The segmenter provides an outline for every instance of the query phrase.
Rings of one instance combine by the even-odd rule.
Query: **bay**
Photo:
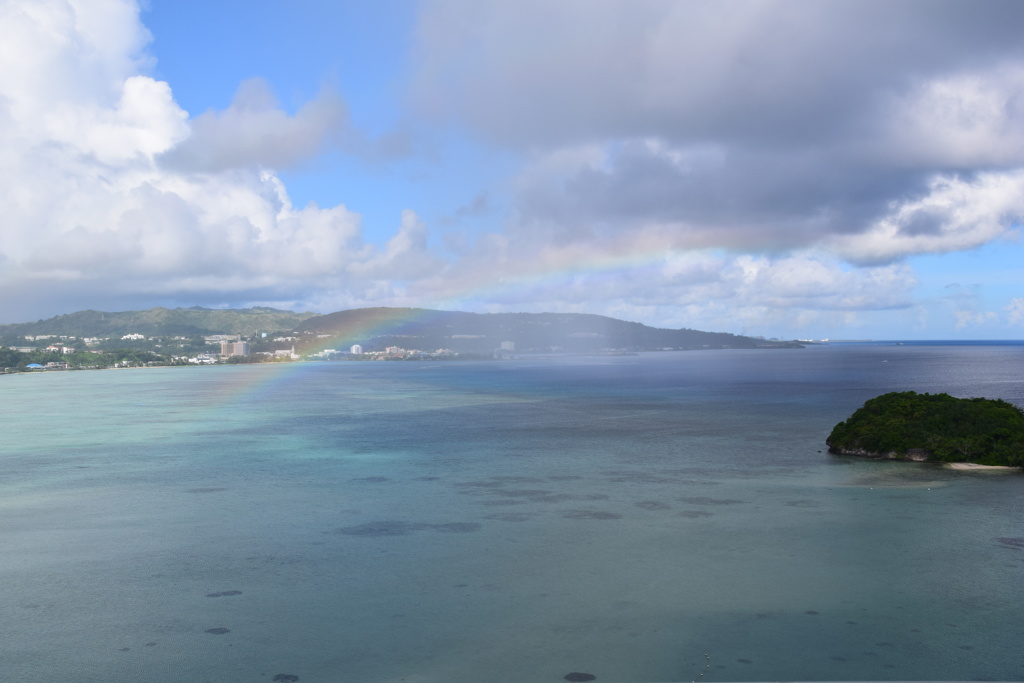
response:
[[[312,363],[30,374],[0,377],[0,647],[4,673],[18,681],[273,681],[447,681],[559,681],[571,671],[592,673],[600,681],[908,680],[1024,680],[1021,606],[1024,596],[1024,518],[1024,478],[1018,474],[962,473],[927,465],[870,461],[828,455],[823,442],[831,428],[872,396],[899,389],[1001,398],[1024,407],[1024,344],[963,344],[829,344],[800,350],[733,350],[486,362]]]

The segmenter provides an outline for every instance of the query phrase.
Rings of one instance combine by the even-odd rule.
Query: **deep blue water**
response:
[[[966,344],[875,343],[818,345],[802,350],[714,351],[481,363],[332,363],[36,374],[0,377],[0,660],[10,681],[272,681],[279,673],[309,681],[558,682],[570,671],[590,672],[600,681],[903,680],[1024,680],[1024,617],[1024,477],[830,456],[822,443],[833,426],[875,394],[908,389],[1004,399],[1024,407],[1024,344]]]

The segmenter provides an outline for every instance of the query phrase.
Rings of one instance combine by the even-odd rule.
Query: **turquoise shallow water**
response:
[[[1021,606],[1024,597],[1024,514],[1024,476],[948,472],[937,467],[833,457],[822,451],[829,429],[872,395],[902,389],[999,397],[1024,406],[1024,345],[912,346],[850,345],[790,351],[720,351],[485,363],[335,363],[55,373],[0,377],[0,660],[9,679],[23,681],[271,681],[281,673],[307,681],[559,681],[570,671],[590,672],[604,681],[857,680],[1024,680]]]

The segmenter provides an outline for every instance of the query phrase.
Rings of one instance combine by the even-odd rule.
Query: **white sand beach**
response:
[[[1006,466],[988,466],[974,463],[956,462],[944,463],[944,467],[949,469],[958,470],[985,471],[1020,471],[1021,468]]]

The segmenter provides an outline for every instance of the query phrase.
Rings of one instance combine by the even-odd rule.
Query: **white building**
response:
[[[350,353],[354,355],[363,355],[363,348],[360,344],[356,344],[351,346]]]
[[[221,341],[220,343],[222,356],[246,356],[250,355],[251,350],[249,342],[241,341]]]

